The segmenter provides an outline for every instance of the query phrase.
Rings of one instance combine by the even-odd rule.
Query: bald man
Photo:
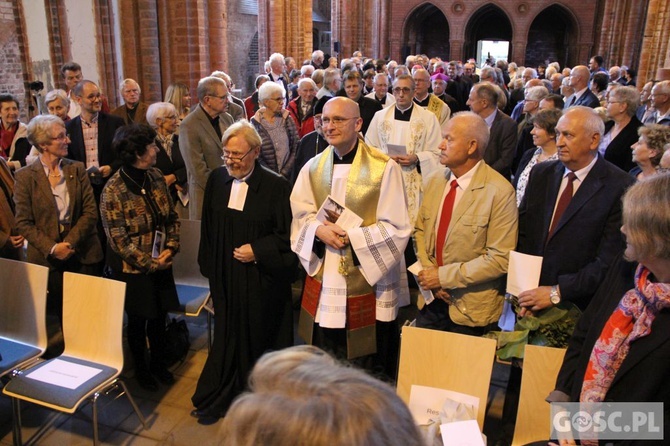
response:
[[[330,146],[306,163],[299,173],[291,198],[293,221],[291,231],[291,246],[307,272],[299,325],[299,335],[307,342],[334,352],[340,358],[355,359],[357,364],[369,369],[383,370],[389,377],[395,378],[399,337],[396,320],[398,308],[410,303],[406,280],[402,280],[401,262],[412,228],[408,214],[401,171],[397,163],[381,152],[367,145],[357,137],[362,125],[358,104],[349,98],[335,97],[325,104],[322,116],[323,133]],[[362,218],[360,225],[344,225],[340,219],[333,222],[317,216],[319,209],[331,197],[337,203]],[[331,204],[330,209],[338,211],[337,205]]]
[[[574,90],[575,92],[573,96],[567,104],[567,107],[578,106],[584,106],[592,108],[600,107],[600,102],[598,98],[588,87],[590,76],[590,71],[586,66],[580,65],[573,68],[571,72],[569,84]]]
[[[429,328],[476,336],[480,336],[497,327],[503,306],[504,277],[507,272],[509,251],[515,248],[517,240],[517,211],[514,189],[507,179],[483,161],[490,135],[489,129],[484,119],[473,112],[461,112],[453,116],[446,128],[446,135],[440,144],[440,163],[448,168],[444,173],[440,172],[430,178],[414,229],[417,255],[424,269],[419,273],[419,286],[433,290],[435,300],[421,308],[416,322],[418,327]]]

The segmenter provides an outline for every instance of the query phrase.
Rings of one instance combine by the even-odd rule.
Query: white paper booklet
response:
[[[34,371],[27,374],[26,377],[29,378],[69,389],[75,389],[93,377],[102,372],[102,369],[95,368],[70,362],[65,360],[58,359],[54,359],[47,364]]]
[[[418,285],[418,276],[419,272],[423,270],[423,267],[420,261],[416,261],[416,262],[407,268],[409,272],[413,274]],[[431,290],[424,290],[420,285],[420,291],[424,299],[426,306],[434,301],[434,296]]]
[[[364,220],[352,211],[336,201],[329,195],[320,208],[316,216],[316,219],[321,222],[329,221],[336,224],[346,231],[351,229],[360,227]]]
[[[440,417],[440,413],[443,409],[447,401],[454,401],[472,407],[475,418],[478,412],[479,398],[477,397],[449,390],[425,386],[412,385],[410,390],[409,409],[418,425],[424,425],[430,423],[432,419]]]
[[[506,291],[510,294],[518,297],[521,292],[533,289],[538,287],[543,258],[540,256],[535,256],[521,253],[514,251],[510,251]]]

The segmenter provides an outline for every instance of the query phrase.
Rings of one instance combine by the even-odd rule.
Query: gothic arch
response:
[[[417,7],[408,15],[403,28],[403,35],[401,45],[401,50],[402,62],[408,54],[426,54],[432,57],[440,57],[444,60],[449,60],[449,45],[450,33],[448,20],[442,11],[432,3],[428,2]]]
[[[509,18],[506,12],[494,3],[488,3],[480,8],[472,14],[465,28],[463,48],[463,60],[476,56],[477,50],[477,42],[481,40],[499,40],[510,41],[508,60],[512,53],[512,45],[514,32],[512,23]]]
[[[533,66],[550,61],[558,61],[561,67],[573,66],[579,62],[578,57],[579,27],[575,16],[564,5],[554,4],[542,10],[536,15],[531,24],[528,31],[525,58],[525,65]]]

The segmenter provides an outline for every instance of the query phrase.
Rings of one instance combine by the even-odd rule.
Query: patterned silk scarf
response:
[[[608,320],[593,348],[584,378],[580,398],[581,402],[599,402],[603,401],[620,367],[628,353],[632,342],[649,334],[651,330],[651,326],[657,314],[663,309],[670,307],[670,284],[653,282],[649,278],[651,273],[644,265],[639,265],[635,275],[635,288],[626,293],[613,313]]]

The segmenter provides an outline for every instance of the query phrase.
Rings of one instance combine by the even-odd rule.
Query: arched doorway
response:
[[[449,25],[447,20],[441,10],[431,3],[426,3],[417,8],[411,13],[406,21],[403,36],[401,51],[402,61],[410,54],[426,54],[430,57],[439,57],[443,60],[449,60]]]
[[[525,59],[525,65],[530,66],[536,66],[540,64],[555,61],[559,62],[561,67],[572,66],[578,62],[576,58],[578,57],[576,49],[579,31],[574,18],[565,8],[559,5],[552,5],[540,12],[533,21],[529,29]]]
[[[474,13],[467,24],[465,31],[463,53],[463,60],[470,58],[476,58],[478,51],[478,43],[484,41],[502,41],[509,42],[509,50],[506,59],[509,60],[509,56],[512,52],[511,44],[513,35],[512,26],[507,14],[500,8],[493,4],[487,4]]]

